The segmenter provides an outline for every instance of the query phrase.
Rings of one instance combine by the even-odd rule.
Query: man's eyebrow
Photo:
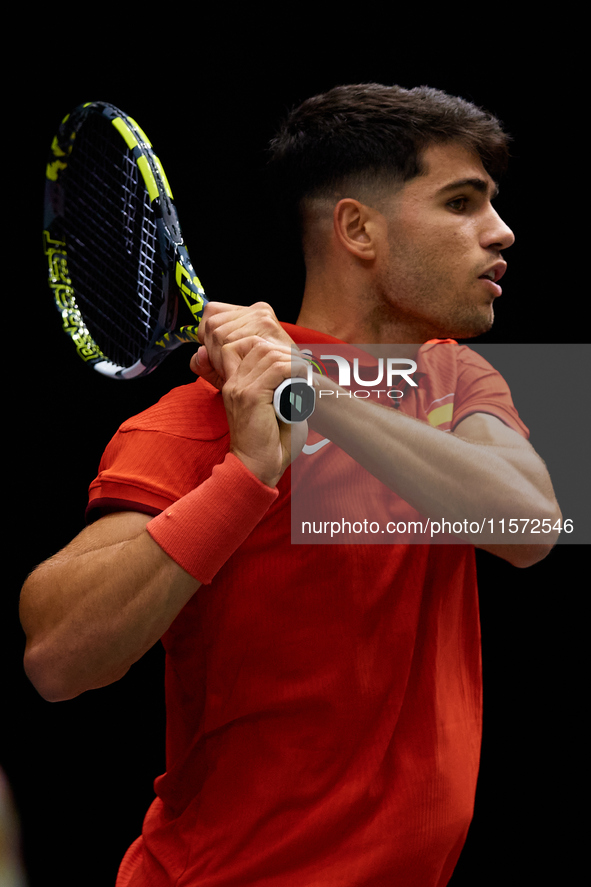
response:
[[[488,193],[490,186],[490,181],[477,177],[468,177],[453,181],[439,189],[438,193],[442,194],[456,190],[465,187],[471,187],[475,190],[481,193]],[[493,182],[493,187],[491,193],[491,200],[499,195],[499,187]]]

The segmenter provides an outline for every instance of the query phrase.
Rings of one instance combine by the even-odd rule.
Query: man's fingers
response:
[[[288,345],[293,344],[291,339],[281,326],[272,308],[266,303],[260,302],[248,307],[228,305],[220,303],[209,303],[205,309],[198,333],[199,341],[206,346],[211,364],[221,373],[221,350],[224,346],[252,336],[257,336],[271,342]]]
[[[209,302],[205,307],[198,331],[198,340],[204,344],[206,335],[211,333],[223,323],[237,319],[241,313],[245,311],[245,307],[233,305],[227,303]]]
[[[206,347],[201,345],[198,350],[192,355],[190,362],[190,370],[217,388],[221,389],[225,381],[211,364]]]
[[[297,350],[286,344],[269,342],[257,335],[239,338],[232,342],[228,342],[218,349],[217,360],[214,364],[206,346],[201,346],[191,359],[191,369],[197,374],[208,380],[219,377],[223,383],[232,377],[242,362],[249,357],[249,366],[256,367],[257,361],[271,352],[293,362],[293,376],[306,376],[308,364],[298,354]]]
[[[298,454],[305,439],[305,428],[298,429],[292,437],[291,427],[278,422],[273,403],[275,390],[292,374],[292,356],[290,347],[274,345],[257,336],[224,346],[226,357],[239,355],[236,370],[229,376],[222,389],[223,398],[229,425],[232,451],[260,478],[275,484],[291,460]]]
[[[253,337],[239,339],[232,343],[225,344],[218,349],[216,363],[212,361],[207,347],[203,344],[192,356],[190,366],[193,372],[220,388],[236,371],[244,358],[255,345],[263,340]]]

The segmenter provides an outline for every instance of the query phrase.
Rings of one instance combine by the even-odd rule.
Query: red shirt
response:
[[[166,632],[167,771],[155,781],[156,797],[147,814],[142,833],[121,864],[117,887],[268,885],[275,887],[444,887],[452,874],[472,816],[481,738],[480,637],[474,551],[471,545],[319,545],[290,543],[290,471],[279,481],[280,494],[252,534],[207,586],[202,586]],[[221,395],[201,380],[170,392],[156,406],[125,423],[108,446],[90,491],[89,516],[120,506],[155,514],[203,481],[228,452],[228,433]],[[504,382],[481,358],[452,342],[423,345],[420,356],[421,382],[404,409],[448,429],[471,412],[491,412],[525,435]],[[287,326],[296,342],[336,342],[332,338]],[[332,445],[298,459],[327,458]]]

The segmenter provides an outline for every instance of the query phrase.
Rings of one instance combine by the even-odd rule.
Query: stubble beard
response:
[[[390,274],[381,289],[381,293],[374,307],[375,324],[381,321],[382,327],[390,328],[396,341],[404,340],[409,343],[419,344],[430,339],[441,338],[467,339],[477,337],[489,331],[494,323],[493,299],[487,304],[466,293],[461,292],[444,300],[438,299],[432,294],[445,293],[450,287],[447,279],[426,278],[418,268],[418,273],[405,281]]]

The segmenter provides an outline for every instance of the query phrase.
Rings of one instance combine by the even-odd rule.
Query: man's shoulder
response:
[[[452,339],[433,339],[421,345],[419,353],[419,369],[426,373],[452,369],[458,376],[467,373],[483,373],[497,372],[487,359],[480,353],[469,346]]]
[[[210,440],[220,438],[228,433],[228,425],[221,392],[200,378],[195,381],[172,389],[149,408],[131,417],[121,425],[120,432],[124,433],[134,431],[157,432],[173,436],[197,440]]]

